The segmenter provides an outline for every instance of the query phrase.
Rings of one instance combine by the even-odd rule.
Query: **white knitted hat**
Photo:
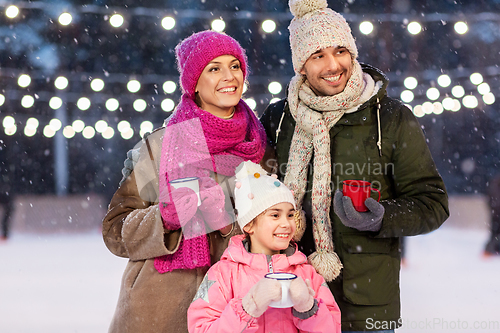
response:
[[[293,193],[281,182],[277,179],[276,175],[269,176],[265,170],[261,166],[250,161],[244,161],[236,169],[236,179],[234,196],[235,198],[235,206],[237,213],[237,221],[241,229],[268,208],[280,203],[285,202],[291,203],[295,209],[296,207]]]
[[[343,16],[327,7],[328,5],[327,0],[289,0],[289,4],[290,10],[294,16],[288,28],[290,33],[290,42],[294,72],[299,73],[309,57],[315,52],[325,48],[335,46],[346,47],[351,55],[352,59],[356,59],[358,55],[357,48],[349,26],[347,22]]]

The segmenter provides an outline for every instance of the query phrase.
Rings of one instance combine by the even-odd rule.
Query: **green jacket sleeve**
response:
[[[392,115],[388,133],[395,133],[391,143],[393,171],[393,189],[394,193],[391,198],[381,201],[385,209],[382,227],[377,236],[382,237],[395,237],[416,235],[428,233],[440,227],[449,216],[448,198],[444,182],[437,169],[430,152],[424,135],[419,123],[410,110],[396,101],[392,101],[392,109],[400,109]],[[390,105],[388,110],[392,110]]]

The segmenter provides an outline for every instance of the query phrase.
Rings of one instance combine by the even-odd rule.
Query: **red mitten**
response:
[[[197,210],[198,198],[195,192],[191,188],[183,187],[176,189],[170,186],[171,192],[167,192],[169,188],[165,188],[165,192],[160,195],[159,207],[165,228],[172,230],[176,230],[182,227],[192,219]]]
[[[201,204],[199,208],[202,213],[205,222],[214,230],[218,230],[232,223],[233,222],[230,216],[225,209],[225,196],[221,186],[215,182],[216,181],[209,177],[202,177],[200,180],[200,193]]]
[[[290,285],[290,297],[294,305],[293,308],[298,312],[305,312],[310,311],[314,304],[314,299],[315,291],[311,288],[309,278],[304,281],[301,277],[298,277],[292,281]]]
[[[272,301],[279,301],[281,298],[281,284],[275,279],[263,278],[257,282],[242,299],[242,307],[250,316],[255,317],[260,317],[267,309],[269,305]]]

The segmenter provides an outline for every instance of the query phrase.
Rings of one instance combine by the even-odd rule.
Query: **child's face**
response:
[[[295,233],[296,227],[294,216],[295,211],[291,203],[284,202],[275,205],[266,210],[264,214],[259,215],[252,223],[248,224],[244,227],[244,231],[250,235],[251,247],[250,252],[255,253],[261,253],[269,255],[278,254],[282,250],[286,249],[289,245],[290,241]]]

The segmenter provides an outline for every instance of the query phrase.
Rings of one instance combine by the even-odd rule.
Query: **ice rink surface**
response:
[[[93,333],[106,332],[116,306],[121,276],[127,260],[113,255],[106,249],[99,231],[83,234],[47,235],[15,234],[8,240],[0,243],[0,333]],[[441,229],[426,235],[407,238],[407,250],[406,263],[401,272],[402,315],[404,327],[396,332],[500,332],[500,257],[494,257],[486,259],[481,256],[488,234],[487,230],[452,228],[445,225]],[[389,324],[373,322],[369,325],[385,325]]]

